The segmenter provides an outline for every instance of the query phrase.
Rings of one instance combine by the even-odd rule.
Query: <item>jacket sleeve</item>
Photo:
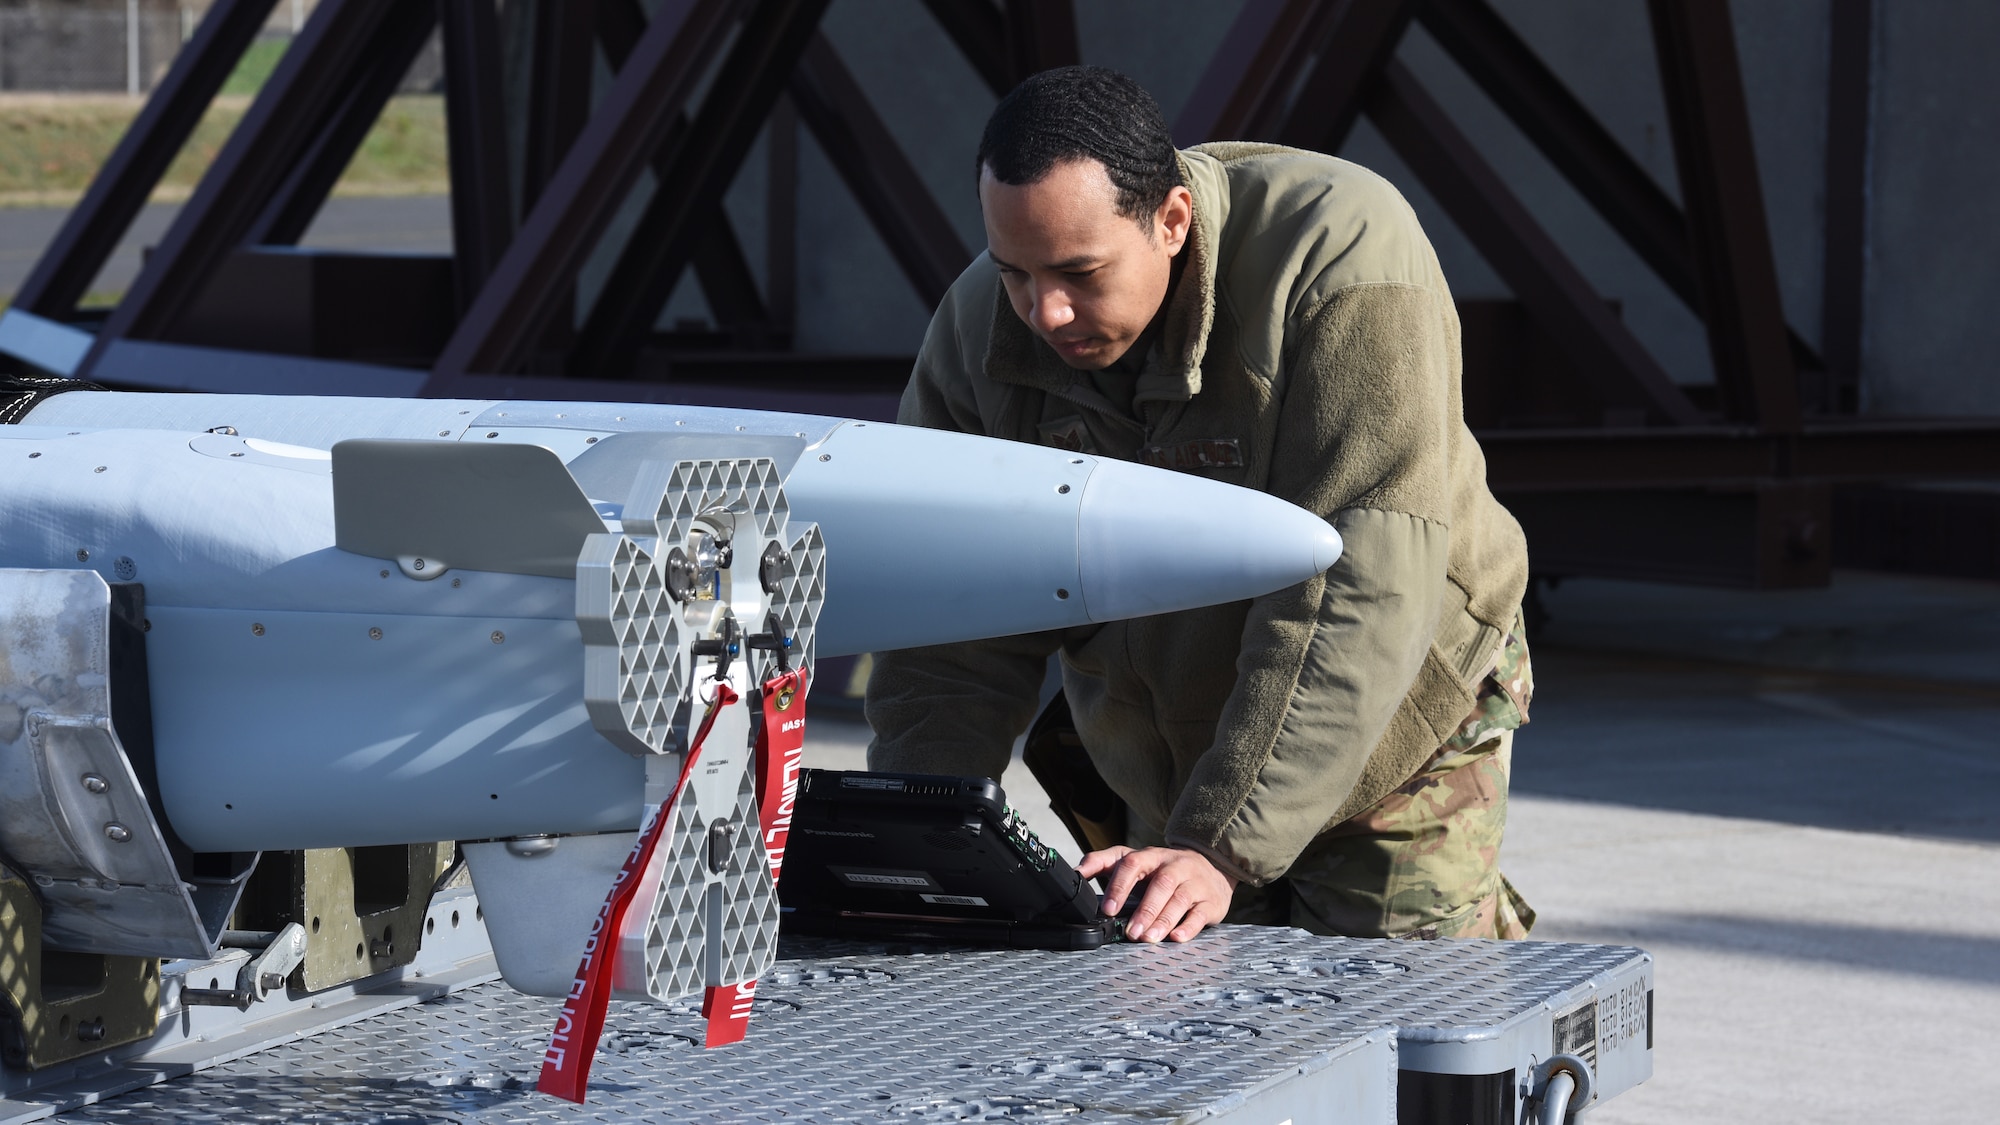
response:
[[[1000,777],[1011,759],[1012,742],[1032,721],[1048,659],[1061,643],[1059,631],[878,653],[867,689],[866,716],[876,734],[866,754],[869,769]],[[992,315],[992,274],[975,263],[953,288],[933,318],[898,412],[898,424],[973,433],[985,432],[971,380],[984,361],[984,334],[973,318]]]
[[[1344,539],[1342,558],[1325,575],[1253,601],[1237,663],[1237,681],[1218,723],[1216,740],[1198,761],[1165,830],[1168,843],[1202,851],[1234,876],[1259,885],[1283,874],[1306,844],[1334,820],[1414,682],[1425,672],[1447,578],[1449,449],[1458,370],[1449,295],[1417,284],[1375,283],[1342,288],[1307,318],[1295,354],[1286,362],[1268,491],[1329,518]]]

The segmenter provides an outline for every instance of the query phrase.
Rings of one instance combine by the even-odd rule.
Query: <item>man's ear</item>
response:
[[[1171,188],[1157,210],[1154,219],[1154,233],[1164,241],[1169,257],[1175,256],[1181,251],[1190,233],[1193,216],[1193,205],[1191,193],[1185,186],[1177,185]]]

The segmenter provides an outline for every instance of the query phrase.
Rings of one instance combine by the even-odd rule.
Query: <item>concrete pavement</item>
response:
[[[331,198],[324,206],[302,244],[342,249],[370,249],[449,254],[452,244],[448,198],[443,196]],[[15,293],[58,231],[67,213],[66,209],[0,208],[0,298]],[[181,205],[155,204],[145,207],[90,288],[97,293],[119,293],[128,288],[142,264],[145,251],[160,242]]]
[[[1505,870],[1540,913],[1536,938],[1641,945],[1658,958],[1656,1075],[1592,1114],[1594,1123],[1988,1121],[2000,1095],[2000,875],[2000,586],[1841,574],[1831,590],[1762,594],[1585,581],[1567,583],[1547,600],[1554,618],[1533,643],[1538,685],[1531,725],[1519,736]],[[807,764],[859,769],[868,729],[857,718],[816,717]],[[1045,839],[1074,851],[1018,760],[1002,784]]]

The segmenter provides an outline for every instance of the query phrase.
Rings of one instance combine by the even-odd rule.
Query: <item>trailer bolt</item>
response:
[[[383,635],[383,630],[379,627],[371,627],[368,631],[368,635],[371,640],[380,640]]]
[[[130,830],[121,824],[114,822],[105,824],[104,831],[105,836],[112,841],[120,843],[128,842],[132,836]]]
[[[495,630],[490,635],[491,642],[496,645],[505,643],[505,633],[499,630]]]
[[[264,636],[266,631],[265,626],[261,623],[252,623],[251,630],[253,636]]]
[[[88,561],[90,555],[87,549],[79,548],[76,553],[76,557],[79,562]]]
[[[85,773],[81,779],[82,786],[91,794],[103,794],[109,789],[108,783],[104,777],[95,773]]]

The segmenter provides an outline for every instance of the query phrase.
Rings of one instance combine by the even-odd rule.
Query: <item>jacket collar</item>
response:
[[[1201,390],[1201,366],[1215,314],[1216,245],[1228,208],[1227,184],[1220,163],[1202,153],[1182,151],[1179,155],[1182,177],[1194,198],[1193,221],[1184,253],[1189,257],[1168,299],[1166,318],[1154,351],[1146,356],[1135,400],[1187,401]],[[983,373],[990,379],[1061,394],[1079,382],[1088,387],[1089,375],[1068,366],[1014,314],[1003,285],[996,283],[993,316]]]

